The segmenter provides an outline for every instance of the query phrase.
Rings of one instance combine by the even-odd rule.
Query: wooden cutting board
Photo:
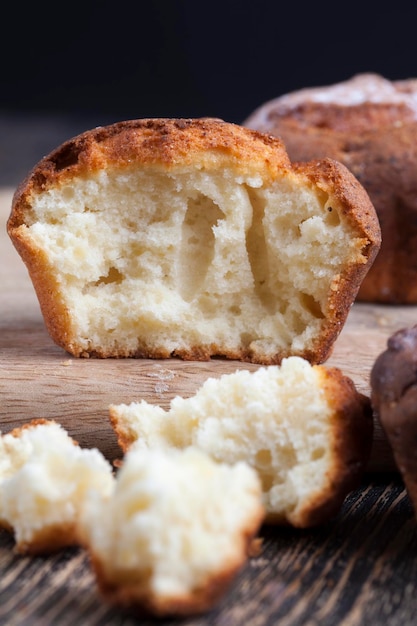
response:
[[[61,423],[82,446],[97,447],[111,460],[122,456],[108,419],[108,404],[144,400],[167,408],[174,395],[191,396],[207,377],[220,375],[244,368],[254,370],[259,366],[217,359],[207,362],[186,362],[175,359],[157,361],[132,359],[115,360],[75,359],[54,344],[45,329],[37,300],[25,267],[6,234],[6,222],[10,211],[12,189],[0,190],[0,429],[3,433],[34,418],[54,419]],[[357,303],[352,307],[345,325],[334,347],[333,354],[326,364],[340,367],[344,373],[351,377],[359,390],[369,396],[369,375],[375,358],[385,349],[388,336],[400,328],[417,323],[417,307],[377,306]],[[394,467],[389,447],[376,419],[370,471],[392,471]]]

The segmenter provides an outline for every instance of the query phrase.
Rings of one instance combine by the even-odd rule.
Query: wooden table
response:
[[[342,625],[413,624],[417,609],[417,542],[416,523],[410,503],[399,476],[395,471],[387,443],[377,424],[370,468],[361,488],[349,496],[337,518],[323,527],[306,531],[278,528],[262,528],[263,546],[260,555],[251,559],[221,603],[207,615],[179,621],[186,626],[249,626]],[[122,456],[108,420],[108,404],[143,399],[166,407],[175,395],[190,396],[208,376],[216,376],[244,367],[253,369],[257,366],[221,360],[209,362],[74,359],[53,344],[45,329],[36,298],[25,268],[7,237],[5,226],[10,207],[12,189],[2,189],[0,195],[0,426],[3,433],[36,417],[53,418],[60,422],[82,446],[97,446],[111,461]],[[0,530],[0,625],[89,625],[153,624],[152,620],[136,620],[108,607],[99,596],[85,553],[79,549],[70,549],[48,557],[21,557],[13,553],[13,536]],[[387,337],[397,329],[417,323],[417,307],[391,307],[354,304],[328,363],[339,367],[352,378],[360,390],[369,395],[369,373],[375,358],[385,347]],[[173,619],[158,624],[178,624]]]

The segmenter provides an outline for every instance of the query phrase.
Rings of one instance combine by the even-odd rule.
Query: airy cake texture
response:
[[[268,522],[291,524],[298,527],[306,527],[326,521],[337,512],[347,493],[357,485],[370,454],[373,424],[369,400],[357,392],[352,381],[337,369],[318,365],[313,366],[299,356],[283,359],[281,366],[263,367],[254,372],[243,370],[217,378],[210,378],[189,398],[174,397],[168,410],[144,401],[110,406],[110,418],[122,450],[196,447],[211,455],[216,461],[231,463],[245,461],[257,471],[262,483],[264,503]]]
[[[41,161],[16,190],[8,226],[9,235],[28,267],[49,332],[58,344],[75,356],[209,359],[214,355],[266,364],[279,363],[283,357],[296,354],[318,363],[325,359],[342,328],[356,293],[380,246],[379,222],[366,192],[345,167],[329,159],[302,165],[291,165],[281,140],[215,119],[183,120],[153,119],[123,122],[91,130],[69,141]]]
[[[86,502],[81,519],[81,538],[90,555],[100,591],[107,602],[135,611],[160,615],[184,615],[208,610],[225,592],[234,576],[247,559],[252,541],[264,517],[259,480],[254,470],[242,462],[232,466],[216,463],[201,451],[190,448],[184,451],[169,449],[131,451],[127,453],[119,470],[114,488],[109,498],[96,493]]]
[[[92,490],[105,494],[109,493],[114,479],[111,466],[97,449],[82,449],[57,422],[44,420],[34,420],[0,437],[0,525],[14,533],[16,552],[23,554],[47,553],[78,543],[78,519],[84,500]]]
[[[417,184],[417,78],[391,81],[377,74],[366,73],[354,76],[348,80],[328,86],[307,88],[280,96],[262,104],[243,122],[245,126],[280,137],[285,143],[290,158],[298,162],[327,157],[335,159],[347,166],[368,192],[379,218],[382,234],[382,245],[375,261],[362,283],[357,298],[364,301],[398,304],[417,303],[417,196],[415,191]]]

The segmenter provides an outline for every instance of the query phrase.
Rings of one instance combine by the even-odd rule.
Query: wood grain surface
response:
[[[392,460],[388,445],[375,419],[375,434],[371,462],[362,487],[348,497],[339,516],[328,525],[310,531],[276,528],[262,528],[263,547],[260,555],[251,559],[219,606],[207,615],[180,621],[187,626],[281,625],[322,624],[413,624],[417,608],[417,534],[412,508]],[[0,196],[0,428],[3,433],[36,417],[53,418],[60,422],[82,446],[97,446],[111,461],[122,456],[108,420],[108,404],[142,399],[167,407],[175,395],[189,396],[210,376],[218,376],[241,368],[254,369],[258,366],[217,359],[209,362],[158,361],[129,359],[117,360],[74,359],[53,343],[46,332],[36,297],[24,266],[8,239],[5,226],[10,207],[12,189],[2,189]],[[49,557],[26,558],[13,553],[13,536],[3,530],[0,534],[0,625],[151,624],[153,620],[137,620],[112,609],[99,597],[86,555],[79,549],[66,550]],[[374,360],[385,347],[388,336],[397,329],[417,323],[417,308],[354,304],[327,364],[339,367],[351,377],[360,391],[369,395],[369,376]],[[159,620],[158,624],[179,624],[175,621]]]

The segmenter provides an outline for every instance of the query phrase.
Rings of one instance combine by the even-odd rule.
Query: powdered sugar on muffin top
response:
[[[332,85],[320,87],[306,88],[286,94],[275,100],[274,107],[279,103],[284,108],[290,109],[309,102],[328,104],[334,104],[347,107],[358,106],[365,103],[406,105],[415,115],[417,120],[417,81],[390,81],[377,74],[367,73],[357,75],[346,81]]]

